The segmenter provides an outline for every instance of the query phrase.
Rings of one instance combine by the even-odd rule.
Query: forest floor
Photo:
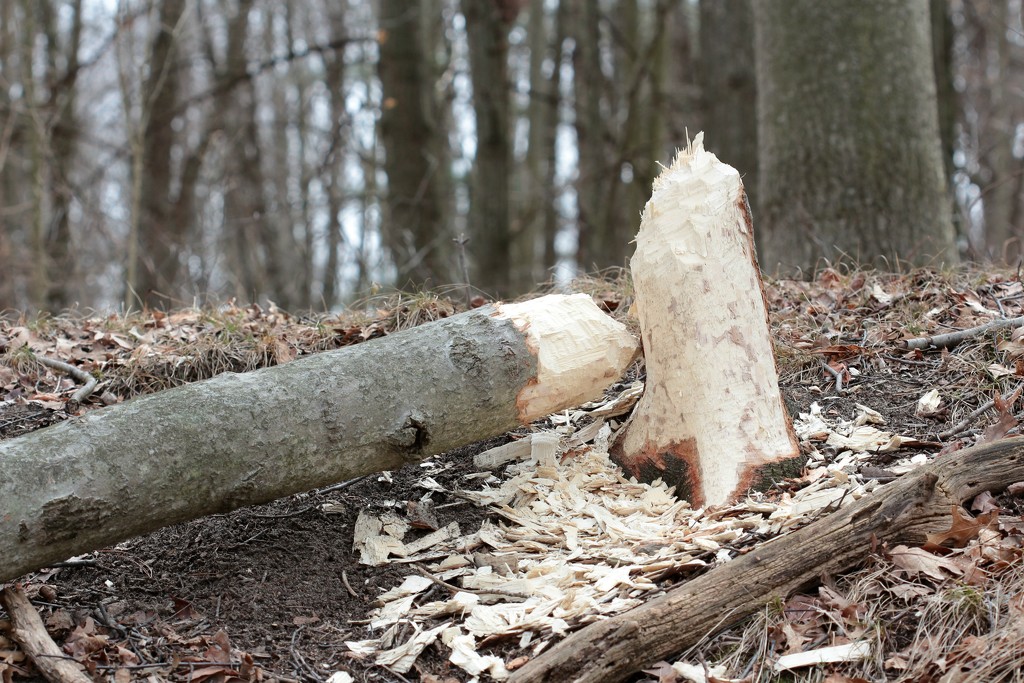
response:
[[[1019,388],[1024,381],[1024,335],[1021,326],[967,336],[949,349],[908,350],[902,342],[1024,315],[1024,287],[1015,273],[920,271],[904,274],[822,271],[813,282],[778,281],[765,284],[784,395],[810,457],[805,475],[723,510],[693,510],[648,487],[616,479],[611,467],[588,455],[595,432],[569,446],[570,456],[545,469],[545,481],[524,472],[530,452],[513,463],[482,469],[474,456],[533,433],[560,429],[564,446],[622,394],[636,393],[643,366],[609,390],[605,402],[396,471],[177,525],[23,576],[20,580],[56,642],[99,680],[467,681],[516,667],[598,614],[619,612],[808,521],[944,452],[1018,432]],[[925,552],[912,567],[890,548],[865,548],[863,565],[713,636],[669,662],[658,664],[635,680],[911,681],[1024,680],[1024,654],[1020,654],[1024,486],[972,501],[973,513],[998,516],[959,539],[964,548]],[[99,316],[0,319],[0,438],[12,438],[78,414],[225,371],[245,371],[356,343],[457,312],[455,303],[437,296],[395,297],[367,302],[352,314],[296,318],[274,308],[237,307]],[[557,506],[536,492],[548,486],[553,497],[559,468],[584,463],[606,497],[613,487],[690,527],[686,539],[667,531],[662,543],[597,538],[586,550],[594,576],[574,575],[571,590],[528,582],[558,574],[581,550],[567,554],[559,532],[515,530],[542,523],[525,519],[526,507],[548,513]],[[466,634],[488,632],[451,602],[504,573],[517,586],[572,595],[603,589],[588,610],[519,615],[515,628],[507,624],[470,641],[458,663],[449,658],[467,643]],[[398,556],[368,564],[354,537],[360,519],[401,520],[406,544],[458,522],[458,535],[409,563]],[[0,674],[4,682],[31,680],[39,675],[4,629],[0,610]],[[779,673],[772,666],[785,656],[863,641],[870,649],[842,650],[837,661]],[[581,282],[605,309],[626,320],[630,293],[622,280]],[[67,404],[78,385],[61,371],[40,365],[37,356],[67,362],[100,378],[100,387],[79,406]],[[519,567],[499,566],[501,543],[518,543]],[[634,569],[609,582],[618,558]],[[511,589],[503,589],[515,606],[524,604]]]

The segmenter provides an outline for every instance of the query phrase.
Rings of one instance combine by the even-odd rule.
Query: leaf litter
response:
[[[59,641],[98,663],[96,673],[121,680],[202,676],[343,681],[350,672],[367,680],[401,671],[423,680],[501,678],[569,630],[631,607],[768,539],[848,504],[944,451],[1019,432],[1017,388],[1022,379],[1018,329],[966,337],[951,349],[909,350],[902,342],[1021,315],[1021,284],[1011,275],[916,271],[902,276],[826,269],[813,282],[773,281],[767,287],[784,389],[809,459],[804,475],[729,507],[699,511],[675,500],[666,487],[625,481],[604,455],[608,437],[643,389],[639,381],[620,384],[604,400],[558,416],[480,453],[468,471],[443,457],[412,471],[417,496],[388,497],[403,474],[382,474],[336,495],[308,493],[270,506],[277,514],[243,511],[170,529],[83,559],[85,569],[52,569],[26,577],[35,596],[56,585],[48,623]],[[949,531],[932,535],[924,548],[865,548],[865,569],[824,579],[817,593],[799,595],[647,672],[655,680],[773,680],[782,669],[798,680],[998,680],[1015,666],[1007,652],[1020,636],[1020,612],[1021,484],[1000,495],[979,496],[967,510],[951,510]],[[423,296],[378,302],[349,317],[295,318],[273,308],[235,307],[101,318],[61,317],[0,323],[1,435],[11,435],[58,420],[76,382],[32,361],[35,353],[66,361],[100,376],[101,388],[81,411],[229,370],[242,371],[361,341],[454,312],[442,298]],[[240,563],[243,595],[290,571],[295,597],[312,574],[289,547],[311,514],[343,531],[335,542],[352,548],[351,562],[315,550],[320,572],[342,565],[341,590],[372,604],[333,616],[322,602],[316,612],[289,607],[285,589],[262,631],[253,627],[215,648],[215,635],[241,625],[224,619],[229,593],[168,601],[166,609],[133,610],[126,565],[172,594],[172,584],[200,571],[154,575],[156,547],[178,537],[196,553],[204,546],[219,573],[227,556]],[[605,309],[624,315],[630,300],[620,281],[588,284]],[[0,667],[6,680],[32,672],[15,645],[0,633]],[[258,538],[282,524],[287,530],[251,562],[245,556]],[[218,538],[217,524],[240,524],[241,542]],[[100,604],[108,615],[90,622],[82,607]]]

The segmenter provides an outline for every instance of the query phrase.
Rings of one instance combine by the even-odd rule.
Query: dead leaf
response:
[[[1011,396],[1009,401],[1004,401],[1001,396],[997,395],[994,399],[994,406],[998,416],[996,422],[985,429],[982,436],[978,441],[978,444],[989,443],[996,441],[1005,437],[1008,432],[1019,425],[1018,420],[1015,418],[1010,410],[1020,396],[1022,388],[1018,388]]]
[[[916,576],[924,574],[938,581],[943,581],[949,578],[957,577],[963,574],[962,568],[954,562],[931,553],[921,548],[913,548],[902,545],[893,548],[889,556],[895,565],[909,575]]]
[[[971,504],[970,509],[975,512],[986,513],[1000,510],[999,506],[992,495],[990,491],[983,491],[974,498]]]
[[[661,661],[654,664],[649,668],[641,670],[644,673],[656,677],[657,683],[677,683],[678,677],[671,664],[665,661]]]
[[[1007,486],[1006,490],[1008,494],[1017,497],[1024,496],[1024,482],[1016,482]]]
[[[954,505],[952,509],[952,521],[950,529],[945,531],[926,535],[926,548],[933,547],[940,547],[952,540],[952,547],[963,547],[971,540],[977,537],[979,531],[991,525],[997,517],[998,509],[986,513],[976,518],[972,517],[960,506]]]

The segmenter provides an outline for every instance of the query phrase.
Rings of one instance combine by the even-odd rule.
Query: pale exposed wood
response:
[[[626,470],[645,480],[660,477],[677,486],[677,493],[697,505],[724,503],[763,479],[766,468],[800,455],[781,396],[759,270],[754,253],[751,222],[739,173],[704,150],[701,133],[655,182],[653,195],[645,209],[631,266],[646,359],[647,387],[632,417],[612,448],[612,455]]]
[[[570,296],[551,295],[517,304],[498,304],[496,317],[510,319],[526,336],[528,345],[537,351],[538,361],[536,383],[527,386],[519,395],[520,421],[527,423],[579,402],[579,396],[598,397],[604,389],[622,374],[638,353],[638,342],[627,330],[597,308],[587,294],[577,294]]]
[[[12,626],[11,634],[22,650],[32,661],[35,666],[50,683],[93,683],[91,678],[84,673],[84,667],[67,657],[49,636],[40,617],[20,587],[9,586],[0,593],[0,599],[9,616]]]
[[[589,297],[552,295],[524,303],[483,308],[352,347],[296,360],[281,366],[244,374],[226,373],[211,380],[128,401],[0,444],[0,581],[163,526],[387,470],[499,434],[531,420],[595,398],[626,369],[639,347],[623,325],[602,313]]]
[[[676,654],[748,616],[773,600],[783,598],[818,580],[821,575],[849,569],[863,562],[876,544],[924,543],[926,534],[949,529],[952,508],[984,491],[997,491],[1024,478],[1024,438],[1017,437],[944,455],[835,513],[794,532],[771,541],[635,609],[581,629],[513,674],[509,683],[552,681],[594,683],[624,680],[643,667]]]

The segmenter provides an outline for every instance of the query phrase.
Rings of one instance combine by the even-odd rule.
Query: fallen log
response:
[[[702,639],[735,624],[775,599],[783,599],[825,575],[852,568],[863,562],[876,542],[891,544],[922,544],[927,534],[949,529],[952,520],[951,509],[985,490],[996,491],[1024,478],[1024,437],[1018,437],[947,454],[829,516],[769,542],[630,611],[591,624],[574,633],[514,673],[509,682],[558,681],[581,683],[623,681],[644,667],[684,651]]]
[[[637,478],[648,482],[658,478],[676,487],[676,494],[696,506],[724,504],[754,488],[797,474],[804,463],[780,391],[760,273],[755,256],[750,212],[739,173],[704,149],[700,133],[655,180],[653,195],[645,207],[631,266],[648,376],[644,395],[609,451],[612,459]]]
[[[518,304],[489,306],[346,349],[321,353],[280,366],[243,374],[227,373],[206,381],[131,400],[0,444],[0,582],[12,579],[28,571],[174,523],[263,502],[370,473],[390,470],[494,435],[596,397],[628,367],[639,347],[625,327],[600,311],[588,295],[553,295]]]

